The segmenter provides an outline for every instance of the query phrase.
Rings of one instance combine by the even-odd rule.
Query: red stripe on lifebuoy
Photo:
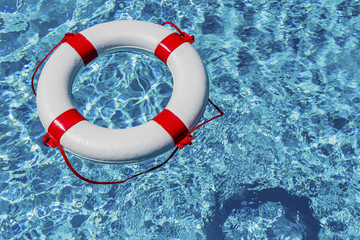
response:
[[[98,55],[97,51],[90,41],[81,34],[79,33],[76,34],[76,35],[68,40],[67,41],[68,44],[75,49],[82,59],[84,63],[84,65],[86,65],[96,58],[98,57]]]
[[[59,142],[64,133],[77,123],[81,121],[86,120],[76,109],[69,109],[57,117],[50,125],[48,129],[48,133],[56,140]]]
[[[165,129],[173,139],[175,144],[176,144],[186,137],[189,132],[189,131],[183,122],[173,113],[169,110],[165,109],[155,117],[152,119]]]
[[[173,33],[169,35],[161,41],[155,50],[154,54],[161,60],[166,64],[168,58],[171,53],[178,47],[185,42],[186,42],[180,35],[176,33]]]

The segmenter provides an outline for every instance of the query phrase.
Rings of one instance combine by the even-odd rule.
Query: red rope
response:
[[[55,147],[57,147],[60,151],[64,159],[66,164],[73,174],[82,180],[89,183],[94,184],[101,184],[105,185],[112,184],[118,184],[123,183],[129,180],[139,176],[157,169],[161,167],[167,163],[175,154],[180,148],[182,148],[187,145],[191,145],[192,144],[193,136],[191,135],[195,130],[209,122],[215,119],[224,115],[224,113],[209,99],[208,99],[211,104],[217,109],[220,114],[200,124],[190,131],[188,135],[181,141],[177,144],[177,146],[166,160],[162,163],[144,172],[139,173],[128,178],[124,180],[111,182],[107,181],[101,182],[103,181],[97,181],[91,180],[83,176],[76,171],[72,166],[63,148],[60,143],[57,142],[51,135],[47,134],[44,136],[43,141],[44,145],[54,148]]]
[[[66,164],[73,174],[83,181],[93,184],[101,184],[105,185],[112,184],[118,184],[123,183],[129,180],[139,176],[157,169],[161,167],[167,163],[175,154],[180,148],[182,148],[187,145],[191,145],[192,143],[191,141],[195,138],[191,135],[195,130],[209,122],[215,119],[224,115],[224,113],[209,99],[208,99],[211,104],[217,109],[219,113],[220,114],[200,124],[190,131],[188,135],[181,141],[177,144],[177,146],[166,160],[162,163],[144,172],[139,173],[128,178],[124,180],[111,182],[107,181],[101,182],[103,181],[97,181],[91,180],[83,176],[76,171],[72,166],[63,148],[60,143],[55,140],[51,135],[47,133],[44,137],[43,140],[44,145],[54,148],[55,147],[57,147],[60,151],[64,159]]]
[[[168,24],[175,28],[179,33],[180,34],[182,34],[182,32],[174,23],[170,22],[165,22],[161,25],[163,26],[167,24]]]
[[[194,129],[189,132],[188,136],[197,129],[202,126],[215,119],[220,117],[224,115],[223,111],[221,111],[219,107],[214,104],[209,98],[208,100],[216,109],[219,113],[220,114],[200,124],[194,128]]]
[[[195,37],[192,35],[190,35],[184,31],[184,32],[179,29],[174,23],[170,22],[165,22],[161,25],[163,26],[167,24],[168,24],[175,28],[183,39],[191,44],[195,41]]]
[[[39,68],[48,57],[58,46],[67,41],[74,36],[75,36],[75,33],[66,33],[61,41],[53,47],[50,51],[40,62],[37,66],[32,76],[31,83],[32,90],[35,96],[36,96],[36,92],[34,86],[34,79],[35,75]]]
[[[212,106],[216,108],[216,109],[219,113],[219,115],[217,115],[214,117],[198,125],[188,133],[186,137],[176,145],[180,148],[182,148],[187,145],[191,145],[192,143],[191,141],[195,138],[190,134],[192,133],[197,129],[202,126],[215,119],[220,117],[224,115],[223,111],[221,111],[219,107],[214,104],[209,98],[208,100],[212,105]]]
[[[72,172],[75,175],[82,180],[89,183],[94,184],[103,184],[101,185],[117,184],[124,183],[129,180],[159,168],[168,162],[175,154],[179,148],[175,148],[174,150],[166,160],[162,163],[144,172],[139,173],[128,178],[124,180],[111,182],[105,181],[104,182],[100,181],[94,181],[87,178],[81,175],[74,169],[69,161],[65,152],[60,144],[57,144],[57,146],[61,153],[64,159],[66,164],[68,167]]]
[[[111,182],[105,181],[104,182],[100,181],[94,181],[87,178],[78,173],[72,166],[63,148],[60,143],[55,140],[51,135],[47,133],[43,138],[44,145],[54,148],[57,147],[62,155],[68,168],[72,171],[72,173],[82,180],[89,183],[96,184],[116,184],[123,183],[127,181],[136,177],[152,171],[162,166],[168,162],[175,154],[179,149],[187,145],[191,145],[194,137],[191,135],[195,130],[213,120],[224,115],[224,113],[209,99],[208,99],[210,103],[214,106],[219,113],[220,114],[200,124],[190,131],[186,137],[177,144],[177,146],[167,159],[162,163],[146,171],[139,173],[128,178],[124,180]],[[52,52],[61,44],[67,41],[75,35],[74,33],[66,33],[63,39],[54,47],[50,51],[41,61],[37,66],[32,76],[31,83],[32,91],[36,97],[36,92],[34,86],[34,78],[36,73],[39,68]],[[166,22],[161,25],[169,24],[175,28],[184,39],[190,43],[194,42],[194,36],[191,36],[185,32],[183,32],[174,24],[170,22]]]

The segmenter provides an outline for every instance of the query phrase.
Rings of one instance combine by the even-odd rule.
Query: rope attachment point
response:
[[[49,147],[54,148],[58,146],[59,145],[58,141],[56,141],[54,137],[53,137],[48,133],[46,133],[43,137],[43,141],[42,141],[44,145]]]
[[[190,35],[184,31],[181,31],[174,23],[170,22],[165,22],[161,25],[163,26],[167,24],[171,25],[173,27],[177,30],[179,34],[185,41],[190,43],[191,44],[195,41],[195,37],[192,35]]]
[[[188,135],[178,143],[175,145],[180,149],[181,149],[187,145],[192,145],[192,140],[195,138],[191,135]]]
[[[187,145],[191,145],[194,138],[191,134],[197,129],[202,126],[215,119],[223,116],[224,114],[224,112],[209,99],[208,100],[211,104],[219,113],[219,115],[217,115],[200,124],[190,131],[184,139],[182,139],[178,144],[177,142],[177,147],[181,149]]]

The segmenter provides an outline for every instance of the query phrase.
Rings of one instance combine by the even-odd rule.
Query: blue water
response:
[[[0,239],[360,239],[360,57],[360,3],[356,1],[322,1],[308,0],[271,1],[264,0],[226,1],[198,0],[173,2],[169,1],[90,1],[84,0],[26,1],[1,0],[0,5],[0,94],[1,98],[0,127]],[[77,32],[99,23],[123,19],[134,19],[159,23],[171,21],[195,36],[196,41],[193,45],[202,57],[210,78],[210,98],[225,111],[225,115],[195,132],[194,144],[183,149],[164,167],[120,185],[102,186],[88,184],[76,178],[67,168],[58,150],[44,147],[41,140],[45,132],[38,118],[35,99],[30,88],[30,78],[37,64],[62,37],[67,31]],[[113,53],[99,58],[80,72],[73,88],[75,103],[81,113],[90,121],[102,126],[113,128],[130,127],[148,121],[165,107],[171,93],[171,73],[156,57],[140,53]],[[154,159],[132,165],[106,165],[96,164],[69,154],[69,159],[77,170],[91,179],[104,180],[118,180],[148,169],[166,158],[169,152]],[[217,112],[208,105],[203,121]]]

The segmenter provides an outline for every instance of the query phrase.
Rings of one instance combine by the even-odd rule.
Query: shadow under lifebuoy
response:
[[[215,193],[215,205],[213,208],[213,213],[209,220],[205,223],[204,228],[207,239],[211,240],[214,239],[218,240],[225,239],[223,228],[224,224],[230,215],[234,210],[258,209],[263,204],[276,202],[281,204],[284,210],[283,216],[287,221],[297,225],[302,223],[301,230],[302,239],[312,240],[317,239],[321,228],[319,220],[313,217],[313,212],[310,206],[311,200],[306,197],[299,197],[288,193],[285,189],[279,188],[271,188],[258,191],[252,190],[244,190],[241,194],[235,195],[221,202],[219,193]],[[277,239],[276,234],[272,229],[268,229],[266,232],[268,239]]]

